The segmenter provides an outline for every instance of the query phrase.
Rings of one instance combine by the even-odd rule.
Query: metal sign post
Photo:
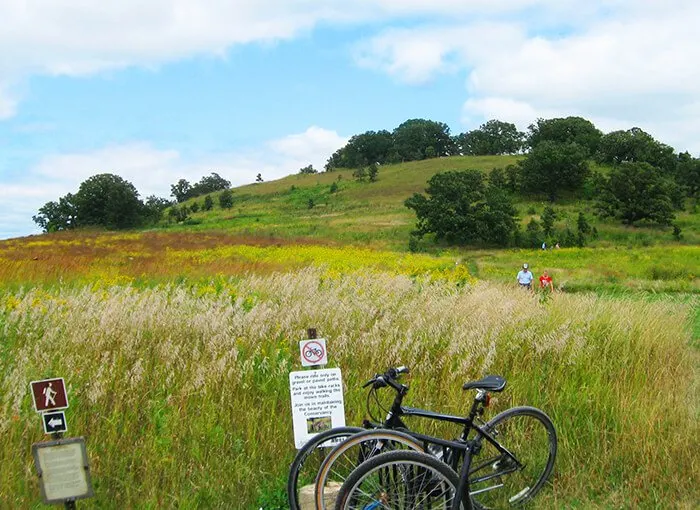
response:
[[[76,499],[92,497],[93,492],[84,437],[63,439],[63,433],[67,431],[67,424],[64,410],[69,407],[64,378],[55,378],[30,382],[30,386],[35,410],[41,414],[45,433],[51,435],[52,441],[39,442],[32,445],[32,450],[39,479],[42,497],[45,503],[63,503],[65,509],[76,509]]]

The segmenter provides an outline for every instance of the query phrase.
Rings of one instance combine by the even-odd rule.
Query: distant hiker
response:
[[[543,242],[542,245],[542,250],[546,250],[546,242]]]
[[[547,271],[545,270],[542,275],[539,279],[540,283],[540,288],[544,289],[547,288],[552,292],[554,291],[553,282],[551,276],[549,276]]]
[[[516,277],[519,285],[523,288],[527,288],[527,289],[531,290],[531,286],[533,278],[534,278],[533,273],[529,271],[529,267],[526,262],[523,266],[522,270],[519,271]]]
[[[555,245],[555,249],[559,249],[560,247],[559,243],[557,242]]]

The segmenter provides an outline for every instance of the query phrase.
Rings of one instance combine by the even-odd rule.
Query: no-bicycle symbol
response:
[[[300,342],[301,357],[302,365],[306,367],[311,366],[327,365],[327,355],[325,339],[314,339],[312,340],[307,340]]]

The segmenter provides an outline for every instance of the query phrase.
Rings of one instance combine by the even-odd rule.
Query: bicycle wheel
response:
[[[524,503],[537,494],[548,480],[552,472],[556,456],[557,446],[557,438],[555,429],[550,419],[544,412],[532,407],[517,407],[502,412],[489,421],[483,428],[503,447],[511,453],[521,465],[519,466],[507,455],[501,452],[483,437],[479,444],[480,452],[473,457],[469,477],[471,494],[474,501],[485,508],[506,508]]]
[[[384,452],[388,451],[408,449],[423,452],[423,446],[409,434],[400,431],[381,429],[362,431],[350,437],[334,448],[323,461],[319,469],[315,482],[315,501],[317,510],[325,510],[334,506],[338,489],[356,467],[363,462]]]
[[[335,507],[336,510],[376,510],[380,509],[391,510],[451,510],[457,490],[458,476],[450,467],[428,454],[407,450],[401,450],[381,454],[363,463],[350,475],[341,488]],[[460,509],[467,510],[469,505],[462,504]]]
[[[287,483],[287,494],[290,510],[307,510],[300,507],[299,495],[302,487],[312,485],[323,460],[330,449],[349,437],[366,429],[358,427],[338,427],[319,434],[310,439],[297,453],[291,465]],[[309,492],[309,499],[313,500],[313,491]]]

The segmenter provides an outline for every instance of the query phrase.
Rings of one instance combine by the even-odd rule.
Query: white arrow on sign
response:
[[[61,419],[56,418],[52,418],[48,423],[49,426],[53,428],[53,427],[60,426],[64,423],[63,422]]]

